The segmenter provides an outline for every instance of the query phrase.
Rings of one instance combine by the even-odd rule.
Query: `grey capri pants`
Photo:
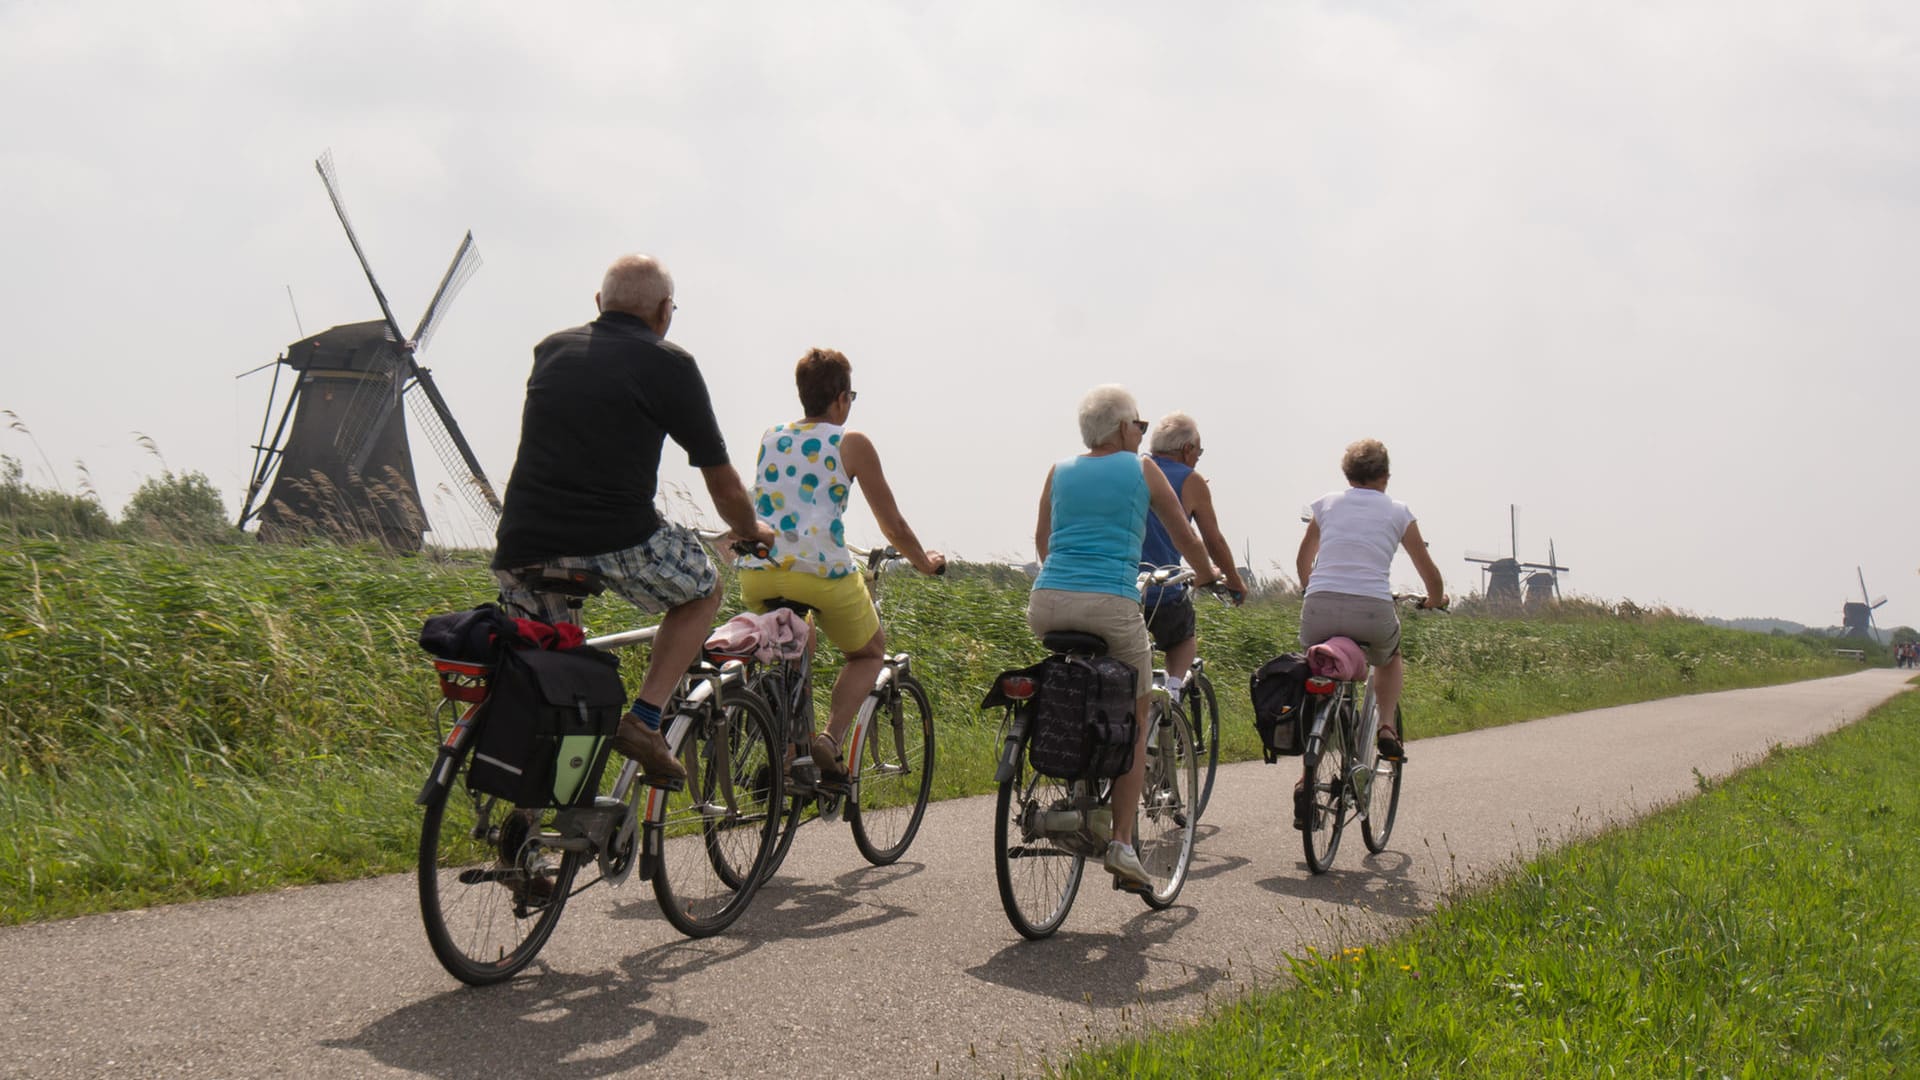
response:
[[[1308,648],[1336,636],[1346,636],[1361,646],[1370,664],[1376,666],[1388,664],[1399,651],[1400,627],[1394,602],[1390,599],[1331,592],[1310,594],[1302,603],[1300,642]]]

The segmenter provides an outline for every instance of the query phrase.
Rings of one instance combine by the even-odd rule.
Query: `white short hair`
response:
[[[1155,453],[1175,453],[1199,444],[1200,438],[1196,423],[1191,416],[1181,411],[1174,411],[1160,418],[1155,424],[1149,448]]]
[[[1090,390],[1079,405],[1078,423],[1084,444],[1091,450],[1111,438],[1121,424],[1138,418],[1138,408],[1135,398],[1122,385],[1106,384]]]
[[[617,311],[648,318],[655,314],[663,301],[670,300],[674,293],[673,279],[661,263],[649,255],[631,254],[617,258],[605,273],[599,294],[601,311]]]

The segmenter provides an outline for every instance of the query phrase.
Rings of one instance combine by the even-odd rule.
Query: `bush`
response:
[[[204,474],[197,471],[183,474],[166,471],[161,476],[146,479],[131,499],[123,516],[122,531],[133,537],[184,543],[211,543],[238,540],[242,535],[227,519],[225,506],[218,491]]]
[[[0,455],[0,532],[10,532],[16,536],[34,536],[76,539],[95,539],[110,536],[113,530],[111,519],[93,497],[35,488],[25,483],[22,464],[12,456]]]

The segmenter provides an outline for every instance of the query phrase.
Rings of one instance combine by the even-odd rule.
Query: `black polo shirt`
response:
[[[653,333],[637,316],[607,311],[592,323],[553,334],[535,347],[533,368],[527,384],[519,447],[506,491],[492,567],[509,569],[556,557],[597,555],[636,546],[659,527],[654,501],[664,439],[670,436],[687,452],[690,465],[701,469],[730,463],[700,370],[690,353]]]

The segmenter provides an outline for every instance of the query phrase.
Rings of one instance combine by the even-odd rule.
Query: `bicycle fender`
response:
[[[1021,749],[1025,742],[1029,721],[1030,707],[1012,707],[1012,719],[1000,754],[995,776],[996,784],[1008,782],[1018,773],[1021,756]]]

